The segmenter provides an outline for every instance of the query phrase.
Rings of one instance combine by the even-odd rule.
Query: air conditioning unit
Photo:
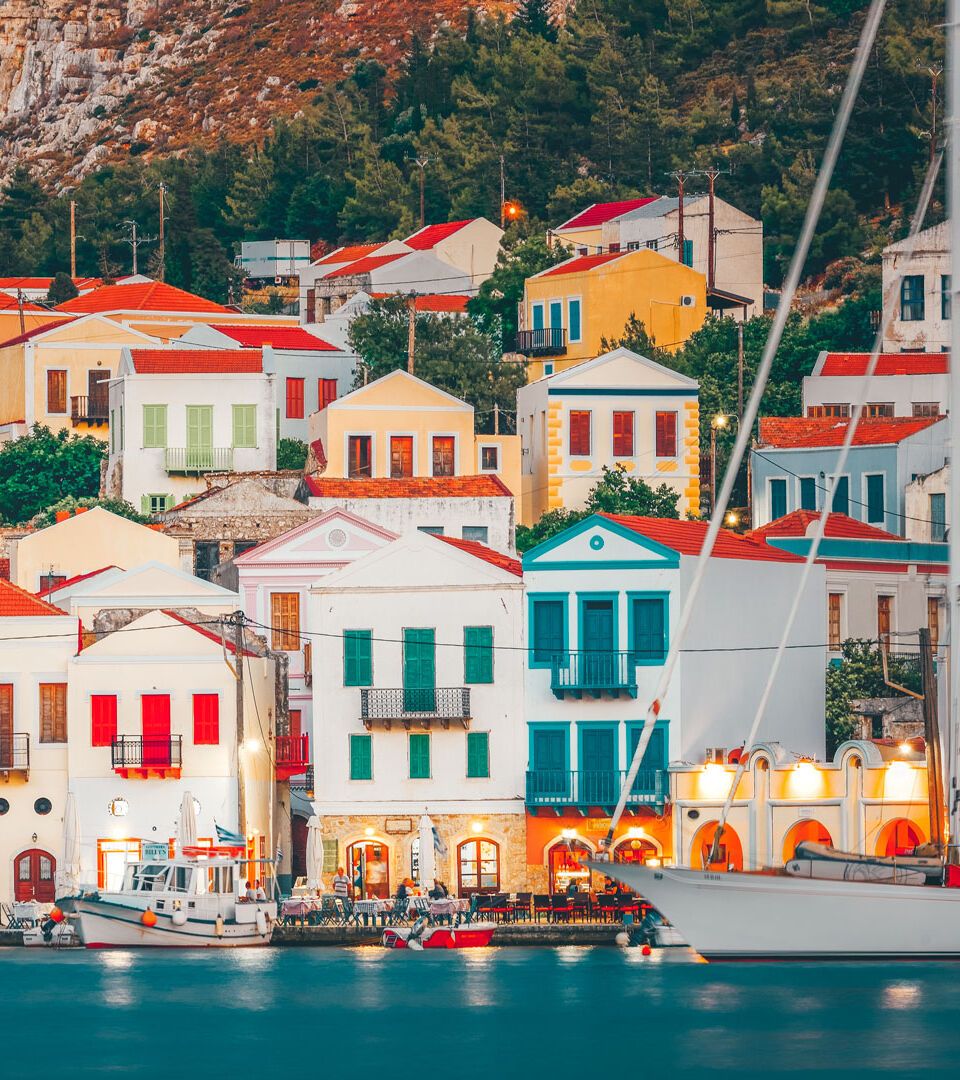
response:
[[[680,307],[694,307],[696,304],[696,298],[694,295],[686,294],[680,296]]]
[[[710,764],[725,764],[727,751],[722,747],[708,747],[705,752],[705,763]]]

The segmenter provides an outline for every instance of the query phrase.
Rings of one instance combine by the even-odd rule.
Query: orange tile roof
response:
[[[364,274],[404,257],[411,253],[405,252],[378,256],[376,255],[367,256],[349,264],[332,270],[323,276],[323,280]]]
[[[66,612],[50,604],[24,589],[6,580],[0,580],[0,617],[65,616]]]
[[[21,305],[17,297],[9,295],[7,292],[0,291],[0,311],[17,311],[21,310]],[[25,314],[52,313],[51,309],[38,304],[24,298],[22,305],[22,309]]]
[[[415,311],[443,313],[449,312],[461,313],[466,311],[470,296],[457,294],[425,294],[415,296]],[[403,295],[396,293],[374,292],[369,294],[372,299],[385,299],[392,296]]]
[[[88,579],[102,574],[110,570],[120,568],[114,565],[109,565],[93,571],[73,576],[58,584],[42,590],[37,594],[41,597],[44,597]]]
[[[816,448],[840,446],[844,442],[849,418],[833,418],[769,417],[760,419],[759,440],[761,446],[779,448]],[[939,422],[942,418],[893,417],[889,418],[861,418],[854,437],[853,446],[895,444]]]
[[[808,510],[797,510],[746,533],[749,537],[762,540],[768,537],[807,537],[809,527],[821,517],[820,513]],[[831,538],[840,538],[899,541],[903,538],[867,523],[862,522],[838,512],[831,512],[828,517],[824,536]]]
[[[145,311],[183,313],[230,312],[227,307],[163,282],[154,281],[145,283],[123,284],[105,286],[61,304],[56,310],[81,313],[116,311]]]
[[[569,219],[559,226],[553,231],[593,227],[604,223],[656,200],[660,196],[653,196],[620,201],[596,203]]]
[[[935,374],[945,374],[948,370],[949,353],[886,353],[878,356],[874,375],[881,376]],[[862,376],[866,374],[870,353],[828,353],[818,374],[824,376]]]
[[[681,554],[696,556],[700,554],[708,527],[708,521],[683,521],[674,519],[605,514],[600,515]],[[711,557],[720,558],[803,563],[803,558],[773,547],[764,542],[722,528],[717,537]]]
[[[538,277],[559,276],[580,273],[592,270],[599,266],[621,258],[629,253],[623,251],[619,252],[610,252],[576,257],[547,270],[541,273]]]
[[[216,350],[199,348],[189,349],[132,349],[131,354],[135,371],[141,374],[246,374],[262,372],[262,351],[258,349],[238,349]]]
[[[435,538],[460,549],[480,559],[498,567],[518,577],[522,577],[522,565],[520,561],[505,554],[496,551],[478,542],[447,536],[436,536]]]
[[[429,250],[476,219],[464,219],[457,221],[424,226],[403,241],[408,246],[416,250]]]
[[[32,289],[49,289],[54,279],[50,277],[34,276],[24,277],[0,277],[0,290]],[[103,283],[101,278],[77,277],[72,280],[78,289],[94,288]]]
[[[314,265],[322,266],[322,265],[354,262],[367,256],[384,246],[384,242],[376,243],[345,246],[335,250],[315,261]]]
[[[305,483],[311,495],[324,498],[453,498],[512,497],[512,493],[498,477],[493,475],[473,475],[454,477],[426,477],[399,479],[349,479],[306,476]]]
[[[246,347],[259,347],[269,345],[276,349],[285,349],[303,351],[339,351],[336,346],[332,345],[299,326],[237,325],[223,325],[217,324],[210,327]]]

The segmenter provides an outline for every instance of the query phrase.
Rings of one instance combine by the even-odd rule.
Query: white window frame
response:
[[[351,430],[343,432],[343,474],[349,478],[350,461],[349,454],[349,442],[351,438],[369,436],[371,440],[371,450],[370,454],[371,468],[371,478],[379,478],[377,470],[377,431],[372,430]],[[389,476],[389,472],[385,475]]]
[[[477,450],[477,470],[478,474],[497,474],[501,472],[502,456],[502,447],[500,443],[487,443],[478,443]],[[483,453],[484,449],[492,449],[496,450],[497,456],[497,466],[492,469],[483,467],[482,463]]]
[[[791,512],[789,504],[789,486],[788,477],[784,476],[772,476],[767,478],[768,521],[778,520],[773,516],[773,505],[772,484],[775,482],[782,482],[784,486],[786,505],[784,511],[785,516]]]

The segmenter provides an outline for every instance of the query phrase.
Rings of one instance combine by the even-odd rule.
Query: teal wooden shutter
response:
[[[561,600],[540,600],[533,603],[533,660],[538,663],[550,664],[555,654],[561,654],[564,650],[564,606]]]
[[[493,683],[493,628],[488,626],[477,627],[464,627],[464,676],[466,684],[485,683]]]
[[[665,606],[662,597],[633,599],[633,651],[635,660],[646,661],[663,660],[666,651],[665,632]]]
[[[404,710],[410,712],[432,712],[436,709],[435,678],[435,630],[431,628],[403,628],[403,668]]]
[[[372,630],[345,630],[343,637],[344,659],[344,686],[370,686],[372,681]]]
[[[368,735],[350,735],[350,780],[372,780],[372,737]]]
[[[487,732],[470,732],[467,736],[467,777],[472,778],[480,778],[489,777],[489,736]]]
[[[430,777],[430,734],[409,734],[409,741],[410,779],[426,779]]]

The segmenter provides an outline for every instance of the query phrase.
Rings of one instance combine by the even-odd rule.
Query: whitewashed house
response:
[[[393,892],[401,878],[420,875],[418,824],[422,814],[429,815],[440,839],[436,873],[459,895],[524,887],[522,774],[526,740],[523,719],[523,584],[518,561],[472,542],[413,533],[398,540],[321,579],[310,592],[310,628],[315,635],[313,659],[316,807],[326,839],[337,841],[337,859],[353,881],[355,894],[383,896]]]
[[[950,464],[948,463],[930,473],[918,473],[905,489],[905,535],[912,540],[922,542],[941,542],[949,540],[949,498]]]
[[[864,416],[869,417],[934,417],[946,414],[948,402],[948,357],[942,353],[923,353],[897,352],[881,354],[878,358],[870,388],[870,400],[864,403]],[[824,351],[819,354],[812,373],[803,379],[803,412],[806,417],[849,417],[854,404],[861,401],[870,353],[837,353]]]
[[[892,314],[884,336],[883,349],[888,352],[936,352],[948,350],[950,345],[951,296],[950,289],[950,258],[947,223],[943,222],[922,231],[914,241],[902,240],[885,248],[882,254],[882,285],[884,298],[891,294],[891,286],[897,284],[892,293]],[[914,246],[913,254],[907,259],[907,249]]]
[[[122,497],[149,514],[167,509],[204,488],[202,477],[207,473],[273,470],[276,466],[277,424],[277,386],[270,354],[258,349],[229,350],[168,348],[160,349],[124,349],[117,378],[110,383],[110,443],[105,484],[107,494]]]

